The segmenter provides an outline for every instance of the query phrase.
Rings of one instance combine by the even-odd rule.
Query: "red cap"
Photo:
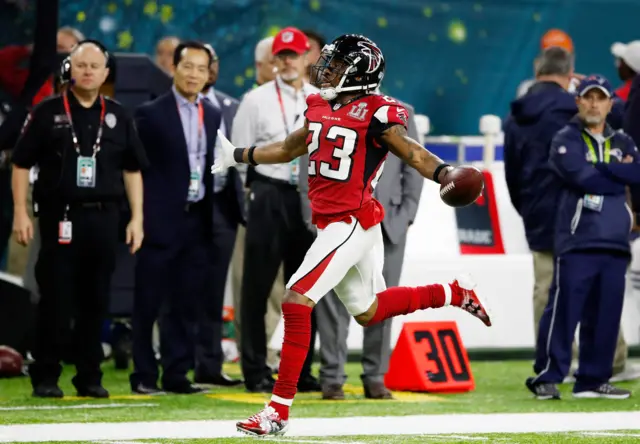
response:
[[[283,29],[275,36],[272,48],[273,55],[286,50],[292,51],[298,54],[303,54],[311,49],[308,39],[304,33],[298,29],[293,27],[288,27]]]

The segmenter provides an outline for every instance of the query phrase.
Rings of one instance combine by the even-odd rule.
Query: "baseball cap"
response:
[[[541,49],[544,50],[551,47],[560,47],[565,49],[571,53],[573,53],[574,49],[572,40],[569,35],[565,32],[561,30],[557,29],[549,29],[543,36],[541,40]]]
[[[614,56],[619,58],[623,60],[627,65],[637,73],[640,73],[640,40],[636,40],[626,44],[618,42],[614,43],[611,48],[611,52]]]
[[[288,27],[281,30],[274,38],[272,49],[273,56],[283,51],[287,50],[295,52],[297,54],[303,54],[311,49],[308,39],[304,33],[298,29],[293,27]]]
[[[609,98],[613,96],[613,91],[610,83],[605,77],[598,75],[592,75],[583,79],[577,87],[576,89],[576,93],[578,96],[582,96],[592,89],[599,89]]]

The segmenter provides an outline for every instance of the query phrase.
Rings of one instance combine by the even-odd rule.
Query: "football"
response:
[[[23,363],[23,357],[17,351],[10,347],[2,345],[4,346],[0,346],[0,377],[13,377],[22,375]]]
[[[448,205],[452,207],[463,207],[472,204],[482,193],[484,186],[484,181],[482,173],[479,169],[471,166],[458,166],[448,172],[446,176],[441,180],[440,195],[441,199]]]

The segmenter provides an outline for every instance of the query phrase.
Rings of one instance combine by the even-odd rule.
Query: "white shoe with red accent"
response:
[[[247,419],[236,423],[237,430],[242,433],[254,436],[267,436],[271,435],[275,436],[285,434],[288,428],[289,421],[280,419],[279,415],[273,407],[266,405],[264,409]]]
[[[481,320],[486,326],[491,326],[491,322],[488,310],[474,290],[475,284],[469,275],[459,275],[455,281],[450,284],[453,292],[456,292],[461,295],[462,304],[458,307]]]

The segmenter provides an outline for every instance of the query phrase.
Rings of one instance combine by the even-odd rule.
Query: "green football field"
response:
[[[472,362],[476,387],[473,392],[461,394],[394,393],[395,401],[364,400],[359,378],[360,364],[348,363],[347,399],[343,401],[323,401],[318,393],[298,395],[294,404],[290,434],[266,441],[284,442],[335,443],[501,442],[520,443],[627,442],[640,441],[640,398],[633,397],[627,400],[578,400],[571,398],[571,385],[562,385],[563,401],[536,401],[524,386],[524,379],[531,374],[531,363],[520,361]],[[269,395],[245,393],[243,389],[213,388],[208,394],[148,396],[130,394],[127,371],[115,371],[110,363],[104,363],[104,384],[112,394],[110,400],[94,400],[76,397],[70,381],[74,370],[66,367],[60,385],[67,396],[60,400],[31,399],[31,388],[27,378],[0,380],[0,442],[21,442],[162,443],[226,443],[247,442],[247,438],[235,433],[234,422],[257,412],[268,401]],[[640,380],[620,385],[640,394]],[[231,375],[239,375],[238,366],[229,365],[224,369]]]

